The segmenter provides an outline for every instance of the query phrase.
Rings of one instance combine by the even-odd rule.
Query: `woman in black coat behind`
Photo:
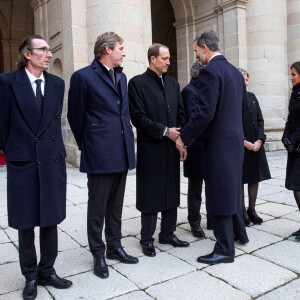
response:
[[[289,112],[288,117],[282,139],[284,145],[288,152],[288,157],[286,175],[286,180],[285,185],[287,189],[292,190],[299,209],[300,211],[300,61],[294,63],[291,67],[291,75],[290,79],[293,87],[289,103]],[[300,240],[300,229],[295,232],[291,235],[296,236],[296,240]]]
[[[243,126],[245,138],[244,145],[244,153],[242,187],[242,203],[244,220],[246,225],[250,225],[250,220],[255,224],[261,224],[264,220],[258,216],[255,210],[255,206],[257,195],[259,182],[272,178],[271,177],[263,144],[265,143],[266,137],[264,133],[264,121],[260,107],[257,98],[253,93],[247,92],[248,104],[248,110],[243,113]],[[249,205],[246,212],[244,197],[244,184],[248,184],[248,189]],[[249,73],[243,69],[239,69],[244,77],[246,87],[248,87],[248,83]]]

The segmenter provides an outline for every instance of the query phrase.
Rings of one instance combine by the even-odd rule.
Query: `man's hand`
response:
[[[185,161],[187,157],[187,150],[188,149],[184,148],[184,151],[180,152],[180,161]]]
[[[184,144],[180,137],[181,136],[179,136],[176,141],[176,147],[180,152],[184,152],[186,149],[184,146]]]
[[[260,140],[255,141],[254,146],[254,147],[253,151],[256,152],[260,150],[262,144],[262,140],[258,139]]]
[[[255,145],[252,143],[246,140],[244,142],[244,147],[249,150],[252,151],[254,150]]]
[[[171,127],[173,128],[169,128],[169,133],[168,138],[174,141],[175,143],[177,139],[180,135],[180,128]]]

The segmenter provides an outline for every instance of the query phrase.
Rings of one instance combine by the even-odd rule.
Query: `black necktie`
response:
[[[42,116],[43,110],[43,97],[41,89],[41,84],[42,80],[40,79],[36,79],[38,80],[35,80],[37,86],[36,89],[36,96],[38,107],[41,113]]]
[[[111,69],[110,68],[109,73],[115,87],[115,82],[114,71],[115,70]]]

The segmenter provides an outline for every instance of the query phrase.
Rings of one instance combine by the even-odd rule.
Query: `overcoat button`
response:
[[[57,162],[58,160],[56,156],[54,159],[54,162]]]
[[[38,143],[39,141],[39,139],[37,138],[35,138],[35,143]]]
[[[56,141],[56,136],[53,136],[53,141]]]
[[[59,119],[59,115],[57,113],[55,116],[56,119]]]
[[[40,160],[38,158],[37,160],[37,164],[40,164]]]

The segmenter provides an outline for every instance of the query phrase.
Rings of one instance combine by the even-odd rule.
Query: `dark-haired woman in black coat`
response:
[[[260,107],[257,98],[253,93],[247,92],[248,104],[248,110],[243,113],[243,126],[245,138],[244,145],[244,153],[242,187],[242,203],[244,220],[246,225],[250,225],[250,220],[255,224],[261,224],[264,220],[258,216],[255,210],[255,206],[257,195],[259,182],[266,180],[271,178],[267,160],[263,144],[265,143],[266,137],[264,133],[264,121]],[[248,189],[249,205],[247,211],[246,210],[244,198],[244,184],[248,184]],[[248,86],[249,73],[243,69],[239,69],[243,76],[244,76],[246,87]]]
[[[300,61],[294,63],[291,67],[291,76],[290,78],[293,86],[291,95],[289,103],[289,112],[288,117],[282,139],[284,145],[288,152],[288,157],[286,175],[286,180],[285,184],[286,188],[293,191],[296,202],[300,211]],[[295,232],[291,235],[296,236],[296,240],[300,240],[300,229]]]

